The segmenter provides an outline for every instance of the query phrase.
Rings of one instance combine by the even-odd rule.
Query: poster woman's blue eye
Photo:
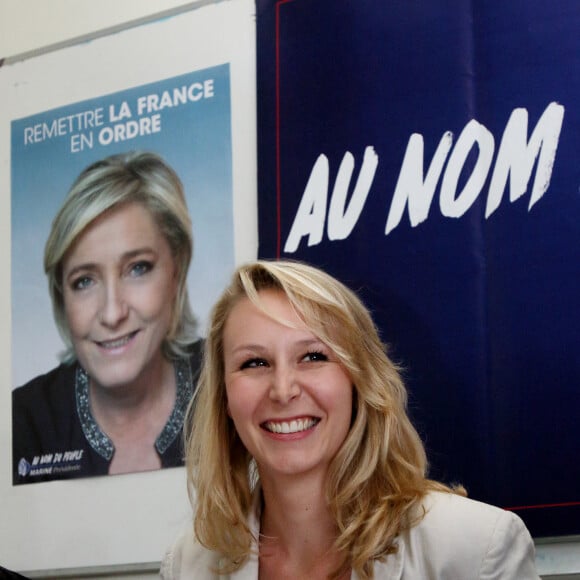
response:
[[[74,279],[71,284],[71,288],[75,291],[79,291],[84,290],[92,286],[94,280],[88,276],[81,276]]]
[[[153,266],[151,262],[143,260],[145,261],[140,261],[132,265],[130,271],[130,275],[134,277],[140,277],[152,270]]]

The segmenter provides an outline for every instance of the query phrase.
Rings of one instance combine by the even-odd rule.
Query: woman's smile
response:
[[[262,423],[263,428],[271,433],[282,434],[290,434],[301,433],[312,429],[318,423],[320,419],[312,417],[301,418],[281,421],[282,420],[274,421],[272,420]]]
[[[140,331],[134,331],[123,336],[106,340],[94,341],[98,346],[106,351],[116,351],[129,344],[137,334]]]

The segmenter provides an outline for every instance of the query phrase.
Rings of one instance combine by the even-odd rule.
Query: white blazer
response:
[[[432,492],[425,498],[424,503],[427,513],[419,523],[398,537],[398,552],[387,556],[384,562],[377,561],[374,565],[374,579],[379,580],[534,580],[539,578],[535,566],[535,558],[533,541],[521,519],[514,514],[493,506],[448,493]],[[258,557],[254,552],[245,564],[233,574],[221,576],[210,570],[218,564],[219,557],[196,542],[190,530],[181,536],[165,556],[161,569],[161,577],[165,580],[191,579],[200,580],[258,580]],[[254,513],[249,522],[252,531],[258,535],[258,519]],[[358,576],[353,572],[351,579],[358,580]]]

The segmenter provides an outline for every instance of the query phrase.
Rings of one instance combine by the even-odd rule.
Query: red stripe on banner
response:
[[[510,511],[522,510],[539,509],[561,507],[565,507],[580,506],[580,501],[574,501],[572,502],[567,502],[546,504],[528,505],[519,506],[511,507],[506,507],[503,509]]]
[[[280,0],[276,3],[275,40],[275,48],[276,52],[275,59],[275,97],[276,101],[275,105],[276,111],[275,129],[276,135],[276,205],[277,209],[276,214],[277,238],[276,243],[276,257],[278,260],[281,256],[281,162],[280,139],[280,6],[294,0]]]

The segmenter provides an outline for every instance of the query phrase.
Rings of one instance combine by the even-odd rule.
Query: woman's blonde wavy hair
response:
[[[237,268],[231,283],[213,309],[205,350],[205,358],[195,399],[189,409],[186,438],[188,485],[195,507],[194,529],[197,539],[205,546],[221,555],[219,573],[229,573],[239,568],[250,554],[254,540],[246,522],[252,506],[252,495],[259,478],[255,464],[239,438],[228,414],[224,376],[223,337],[225,324],[234,306],[246,296],[260,308],[259,291],[267,289],[277,289],[284,293],[299,316],[313,333],[333,350],[351,376],[354,387],[354,404],[352,426],[341,448],[331,463],[326,488],[328,505],[336,521],[338,532],[335,548],[343,557],[342,565],[333,576],[338,576],[350,567],[363,579],[372,578],[373,562],[396,551],[395,536],[422,518],[421,500],[428,490],[453,491],[426,477],[427,462],[422,442],[406,414],[407,394],[398,368],[388,357],[369,312],[353,291],[323,271],[303,263],[284,261],[258,261]]]

